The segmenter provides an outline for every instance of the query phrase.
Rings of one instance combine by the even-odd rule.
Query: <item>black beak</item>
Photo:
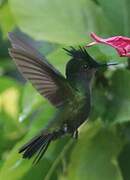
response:
[[[109,63],[99,64],[98,68],[99,66],[99,68],[102,67],[106,67],[116,65],[117,65],[119,64],[115,62],[111,62]]]

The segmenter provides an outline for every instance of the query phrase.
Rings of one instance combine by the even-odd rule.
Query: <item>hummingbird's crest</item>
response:
[[[90,67],[96,67],[100,64],[97,62],[90,56],[85,48],[85,47],[78,46],[80,47],[77,49],[71,46],[70,49],[63,48],[67,53],[68,55],[72,57],[72,59],[79,60],[83,60],[87,62]]]

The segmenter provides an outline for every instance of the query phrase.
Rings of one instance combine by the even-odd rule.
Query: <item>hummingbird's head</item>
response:
[[[84,47],[80,47],[77,49],[76,49],[72,47],[69,50],[64,48],[65,51],[67,51],[67,53],[70,57],[71,55],[71,60],[67,63],[66,70],[66,74],[67,78],[74,77],[78,75],[82,75],[80,76],[85,77],[89,80],[91,80],[93,76],[98,69],[102,67],[111,65],[115,65],[117,63],[108,63],[102,64],[94,60],[88,53]]]

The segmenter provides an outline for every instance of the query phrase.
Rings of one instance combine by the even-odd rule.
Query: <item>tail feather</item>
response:
[[[33,162],[35,164],[37,164],[40,160],[48,148],[49,145],[51,141],[50,139],[47,144],[42,146],[40,149]]]
[[[29,142],[24,145],[19,149],[19,153],[21,153],[26,150],[29,146],[33,145],[41,136],[37,136],[35,137],[29,141]]]
[[[29,159],[35,155],[36,153],[36,156],[34,160],[35,163],[37,163],[42,157],[46,151],[49,145],[53,138],[53,134],[51,133],[49,133],[45,135],[42,134],[34,138],[26,144],[20,148],[19,153],[23,153],[23,158],[27,158]]]
[[[46,142],[42,137],[39,139],[34,143],[27,148],[23,155],[23,158],[28,158],[29,159],[37,152],[40,147],[46,143]],[[45,142],[44,143],[44,141],[45,141]]]
[[[61,129],[57,130],[59,131],[55,131],[51,133],[42,133],[39,135],[35,137],[26,144],[20,148],[19,153],[22,153],[23,154],[23,158],[25,158],[29,159],[35,155],[36,155],[35,160],[34,158],[34,163],[38,163],[39,161],[42,157],[48,148],[48,147],[52,140],[53,141],[62,136],[65,134],[65,131]]]

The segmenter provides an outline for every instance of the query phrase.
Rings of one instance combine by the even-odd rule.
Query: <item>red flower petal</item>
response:
[[[130,57],[130,38],[121,36],[116,36],[108,38],[105,39],[101,38],[94,33],[91,33],[91,36],[95,41],[88,44],[86,47],[90,47],[96,44],[100,44],[100,43],[108,45],[116,49],[119,55],[119,56]]]

